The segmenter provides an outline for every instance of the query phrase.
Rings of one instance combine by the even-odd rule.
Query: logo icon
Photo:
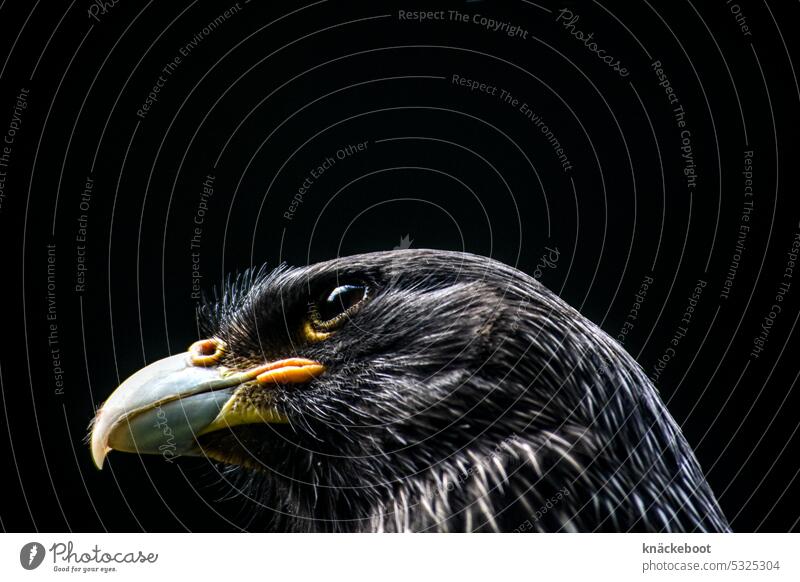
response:
[[[44,559],[46,554],[44,546],[37,542],[29,542],[23,546],[20,552],[20,562],[23,568],[27,570],[32,570],[40,566]]]
[[[399,245],[394,246],[393,250],[402,250],[409,249],[413,243],[413,239],[410,239],[410,234],[407,234],[401,237]]]

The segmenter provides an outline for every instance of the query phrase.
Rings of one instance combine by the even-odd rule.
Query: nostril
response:
[[[223,344],[220,340],[212,338],[200,340],[192,344],[189,348],[189,352],[192,364],[199,366],[206,366],[214,364],[218,362],[224,353]]]

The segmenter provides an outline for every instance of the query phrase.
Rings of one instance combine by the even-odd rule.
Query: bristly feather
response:
[[[347,257],[309,267],[250,270],[226,282],[220,294],[200,308],[205,331],[228,343],[225,366],[254,366],[268,358],[300,356],[323,362],[327,372],[302,388],[275,388],[270,401],[289,419],[286,425],[250,425],[203,436],[200,443],[242,466],[224,473],[267,520],[264,528],[289,531],[728,531],[729,527],[691,449],[643,370],[614,340],[531,277],[496,261],[463,253],[423,250],[405,250]],[[369,286],[369,299],[324,341],[310,342],[299,332],[313,302],[341,283]]]
[[[200,303],[197,309],[199,322],[201,331],[207,336],[212,336],[226,326],[233,320],[247,312],[247,304],[248,300],[256,290],[276,279],[289,268],[284,262],[276,268],[270,270],[267,264],[246,269],[239,273],[228,275],[219,287],[213,287],[211,291],[212,298],[202,291]]]

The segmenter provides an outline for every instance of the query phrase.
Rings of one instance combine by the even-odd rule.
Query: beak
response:
[[[274,361],[241,372],[215,365],[224,354],[224,344],[220,339],[198,341],[190,347],[188,352],[162,359],[136,372],[115,390],[98,411],[93,422],[90,440],[92,456],[96,467],[102,468],[105,457],[112,450],[172,456],[198,451],[197,436],[242,424],[287,422],[285,418],[273,407],[256,406],[253,402],[263,402],[264,398],[247,398],[255,390],[262,390],[276,384],[304,383],[324,372],[324,366],[315,361],[299,358]]]

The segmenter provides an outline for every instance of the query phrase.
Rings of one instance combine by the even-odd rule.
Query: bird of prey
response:
[[[693,452],[644,371],[618,343],[532,277],[492,259],[458,252],[409,249],[345,257],[301,268],[260,269],[228,282],[219,297],[202,308],[204,338],[184,352],[156,362],[131,375],[104,403],[93,420],[89,446],[99,468],[110,450],[157,454],[201,455],[256,484],[260,503],[272,512],[270,528],[277,531],[557,531],[720,532],[730,529]]]

